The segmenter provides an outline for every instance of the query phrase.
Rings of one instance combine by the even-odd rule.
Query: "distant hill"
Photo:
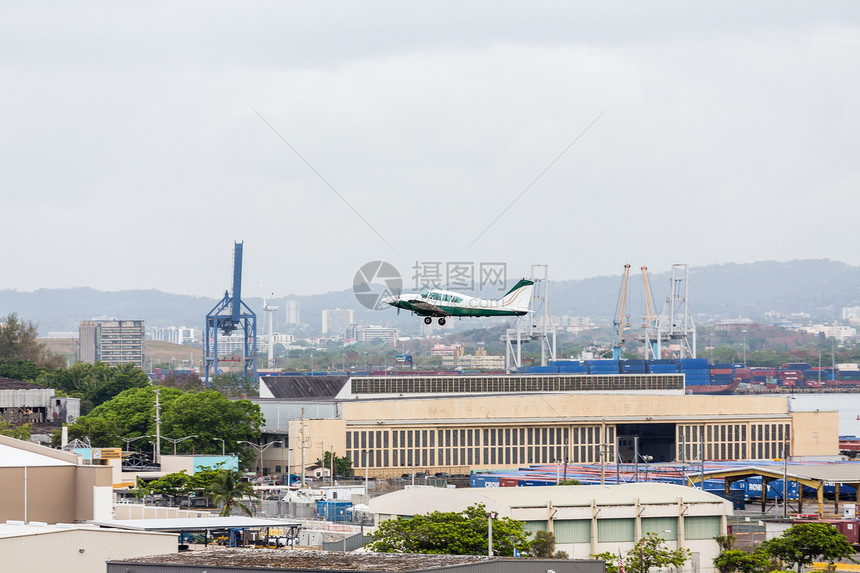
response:
[[[744,264],[725,264],[689,268],[688,293],[691,312],[718,318],[732,318],[741,316],[757,319],[769,311],[784,313],[804,312],[823,319],[839,318],[843,307],[860,305],[860,267],[829,260],[797,260],[786,262],[769,261]],[[550,283],[550,299],[553,314],[559,315],[612,317],[614,313],[620,285],[620,276]],[[644,312],[641,274],[631,270],[628,297],[628,310],[632,321]],[[649,269],[653,300],[657,311],[661,309],[670,289],[670,272],[656,273]]]
[[[719,318],[747,317],[758,320],[768,310],[782,313],[805,312],[822,319],[839,318],[842,306],[860,306],[860,267],[829,260],[797,260],[786,262],[762,262],[691,267],[689,274],[689,299],[692,313]],[[77,331],[79,321],[102,316],[145,320],[148,326],[187,326],[203,329],[206,315],[219,299],[172,294],[154,290],[137,290],[106,292],[88,288],[42,289],[31,292],[0,290],[0,317],[14,311],[23,319],[36,323],[42,336],[52,331]],[[549,291],[550,307],[554,315],[584,316],[609,318],[614,314],[620,283],[620,275],[551,282]],[[353,308],[357,322],[403,326],[404,321],[393,312],[373,312],[364,309],[355,301],[350,289],[309,296],[285,296],[272,301],[280,306],[282,319],[285,300],[299,300],[302,318],[314,331],[320,328],[322,310],[328,308]],[[633,324],[643,312],[641,277],[636,268],[636,273],[631,272],[628,296],[628,310]],[[659,312],[669,291],[669,273],[652,273],[650,275],[654,301]],[[258,329],[262,332],[264,325],[261,299],[250,298],[245,302],[258,313]],[[467,321],[470,328],[484,326],[479,322]],[[412,323],[418,329],[419,320]]]

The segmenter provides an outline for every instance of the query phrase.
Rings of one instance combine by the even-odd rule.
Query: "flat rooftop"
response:
[[[196,551],[129,559],[112,563],[163,564],[193,566],[230,567],[250,567],[324,571],[371,572],[378,571],[423,571],[431,568],[473,564],[494,560],[485,556],[471,556],[363,553],[354,553],[290,550],[265,550],[230,548],[215,548],[203,551]]]

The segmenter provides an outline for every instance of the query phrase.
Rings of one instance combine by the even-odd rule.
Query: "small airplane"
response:
[[[425,324],[431,324],[434,317],[438,319],[438,325],[444,325],[447,317],[521,316],[528,313],[534,284],[531,280],[521,279],[500,299],[482,299],[454,292],[435,289],[416,294],[403,294],[386,298],[382,301],[400,310],[407,310],[424,317]]]

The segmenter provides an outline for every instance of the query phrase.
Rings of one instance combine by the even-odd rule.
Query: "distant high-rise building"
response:
[[[371,325],[350,324],[346,331],[346,338],[350,340],[354,340],[358,342],[365,342],[379,339],[391,342],[396,343],[398,332],[396,328]]]
[[[296,325],[300,324],[300,303],[294,300],[290,300],[285,302],[286,318],[286,325]]]
[[[860,323],[860,307],[856,306],[852,307],[843,307],[842,312],[842,319],[852,324],[856,324]]]
[[[344,337],[347,329],[350,324],[354,323],[354,313],[352,309],[328,309],[322,311],[322,334],[325,335]]]
[[[130,363],[143,369],[145,348],[144,342],[145,330],[143,320],[118,320],[114,318],[108,319],[96,319],[80,322],[79,331],[79,340],[80,360],[89,363],[101,362],[113,366]]]
[[[164,341],[182,345],[183,344],[189,345],[193,344],[198,334],[193,328],[185,327],[171,327],[162,328],[153,328],[149,334],[151,340]]]

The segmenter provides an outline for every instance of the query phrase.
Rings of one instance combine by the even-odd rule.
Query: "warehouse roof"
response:
[[[39,467],[62,466],[73,466],[76,464],[73,463],[17,447],[0,443],[0,467]]]
[[[597,506],[631,505],[636,498],[643,505],[657,505],[676,504],[681,497],[687,503],[726,503],[724,499],[713,494],[684,486],[660,483],[634,483],[632,484],[604,485],[505,487],[471,488],[465,489],[414,488],[397,491],[371,499],[370,503],[371,511],[376,514],[412,515],[411,511],[423,512],[422,508],[428,504],[421,502],[426,498],[431,499],[435,509],[442,512],[461,511],[475,503],[483,503],[489,510],[499,512],[502,517],[511,517],[511,510],[534,507],[546,507],[550,502],[555,508],[591,506],[593,500]]]
[[[260,378],[275,399],[298,400],[329,399],[334,399],[348,381],[348,376],[264,376]]]
[[[0,390],[14,390],[18,389],[37,390],[48,389],[47,387],[38,384],[26,382],[4,377],[0,377]]]
[[[429,555],[326,552],[316,551],[270,550],[265,551],[232,548],[190,552],[129,559],[121,562],[126,563],[167,564],[189,566],[227,567],[284,568],[291,570],[325,570],[358,572],[371,571],[422,571],[433,568],[470,564],[491,561],[490,557],[480,556]]]
[[[90,524],[73,524],[67,523],[49,524],[41,522],[30,522],[26,523],[19,521],[8,521],[0,525],[0,539],[62,533],[72,531],[78,531],[108,533],[125,533],[138,534],[143,533],[159,535],[171,535],[169,534],[164,534],[134,531],[125,531],[118,529],[110,529],[100,528]]]
[[[860,462],[836,462],[824,464],[788,464],[784,467],[779,465],[760,466],[756,465],[748,466],[739,465],[706,471],[702,474],[705,479],[714,478],[761,475],[780,478],[785,474],[790,481],[824,482],[848,484],[860,483]],[[693,482],[698,482],[701,474],[695,474],[690,476]]]
[[[591,499],[598,505],[630,505],[633,499],[639,498],[640,504],[655,505],[678,503],[678,497],[683,497],[685,503],[723,503],[723,498],[701,490],[679,485],[649,482],[642,483],[603,485],[550,486],[482,488],[481,495],[504,503],[513,507],[546,507],[548,500],[555,507],[591,505]]]

